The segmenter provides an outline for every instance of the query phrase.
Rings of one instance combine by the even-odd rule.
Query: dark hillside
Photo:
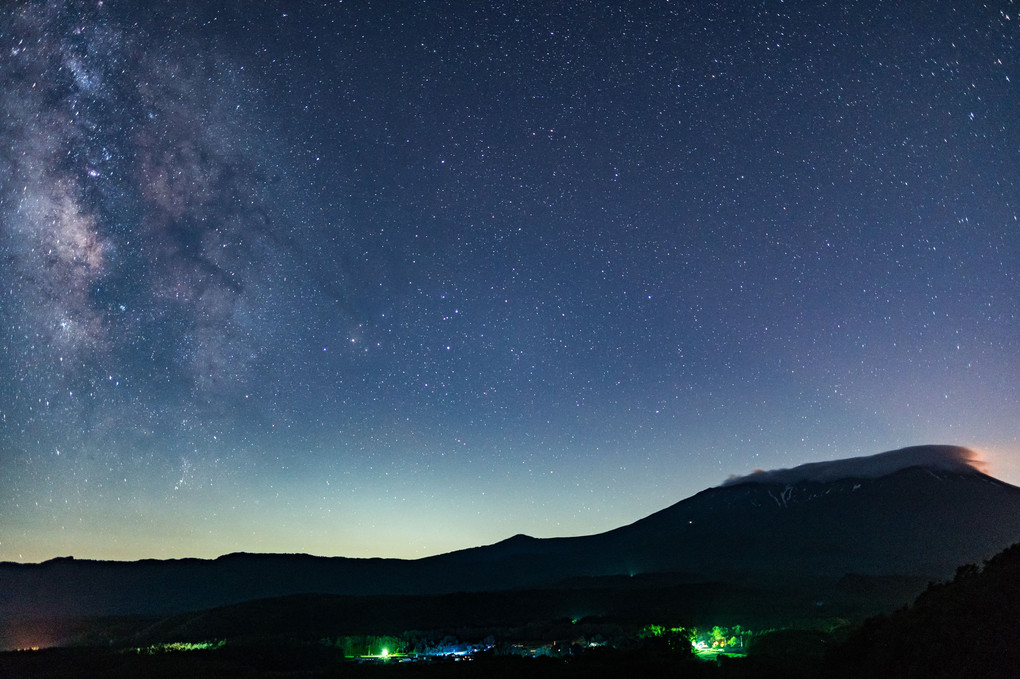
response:
[[[952,582],[931,585],[910,607],[869,621],[829,657],[833,677],[883,676],[893,679],[981,677],[985,679],[1014,679],[1020,671],[1020,542],[988,561],[983,568],[972,565],[960,567]]]

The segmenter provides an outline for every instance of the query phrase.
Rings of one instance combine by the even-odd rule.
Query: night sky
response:
[[[935,442],[978,449],[998,478],[1020,485],[1020,6],[1015,2],[534,2],[48,2],[4,3],[0,28],[0,560],[212,556],[237,551],[416,557],[498,541],[517,533],[544,536],[588,534],[631,522],[737,474]]]

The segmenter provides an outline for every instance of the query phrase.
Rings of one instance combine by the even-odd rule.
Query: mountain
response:
[[[917,446],[868,457],[805,465],[792,469],[752,474],[709,489],[629,525],[597,535],[574,538],[537,539],[519,535],[492,546],[432,558],[452,568],[469,562],[495,569],[514,586],[530,586],[573,575],[601,575],[656,572],[682,572],[701,579],[783,576],[839,577],[846,574],[949,576],[959,564],[985,559],[1020,538],[1020,489],[987,475],[972,466],[973,452],[956,446]],[[474,588],[474,579],[463,581]]]
[[[0,563],[0,622],[106,615],[165,615],[264,598],[309,593],[340,595],[416,595],[546,588],[586,579],[668,572],[673,583],[722,582],[746,585],[811,580],[837,582],[846,576],[915,576],[924,580],[949,577],[960,564],[982,561],[1020,539],[1020,489],[985,474],[972,465],[973,452],[954,446],[918,446],[864,458],[813,464],[733,479],[629,525],[594,536],[540,539],[519,535],[492,545],[416,560],[327,558],[303,555],[233,554],[210,560],[192,559],[128,562],[57,559],[40,564]],[[0,628],[0,645],[12,635]]]
[[[717,573],[788,574],[838,576],[847,573],[879,575],[911,574],[941,577],[951,575],[959,564],[986,558],[1020,538],[1020,490],[961,462],[969,450],[948,446],[928,446],[903,449],[866,458],[808,465],[789,470],[754,474],[705,491],[631,525],[606,534],[599,541],[642,561],[636,566],[645,570],[707,569]]]

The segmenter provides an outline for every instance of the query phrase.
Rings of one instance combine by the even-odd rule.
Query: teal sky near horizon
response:
[[[869,0],[848,6],[808,1],[590,3],[485,2],[52,2],[13,2],[0,16],[0,561],[209,557],[237,551],[415,558],[526,534],[543,537],[595,533],[629,523],[736,475],[929,443],[956,444],[978,450],[996,477],[1020,486],[1020,162],[1017,3],[944,2],[907,7]]]

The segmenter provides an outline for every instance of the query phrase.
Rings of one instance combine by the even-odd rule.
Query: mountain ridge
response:
[[[214,559],[147,560],[126,562],[58,558],[38,564],[0,563],[0,622],[27,617],[117,615],[164,615],[270,597],[312,593],[338,595],[438,595],[447,593],[541,589],[571,580],[657,573],[685,574],[685,578],[740,583],[811,578],[835,582],[849,573],[871,577],[904,576],[932,579],[948,578],[960,564],[979,562],[1020,539],[1020,489],[968,466],[934,464],[904,466],[880,476],[780,483],[792,476],[754,476],[755,481],[711,487],[630,524],[589,536],[540,538],[518,534],[496,543],[414,560],[310,556],[306,554],[231,553]],[[917,449],[897,459],[916,459]],[[931,459],[945,459],[945,454],[935,450]]]
[[[306,557],[317,559],[340,559],[360,562],[377,561],[419,562],[481,549],[502,548],[530,543],[582,539],[615,532],[646,520],[705,494],[723,488],[729,488],[750,484],[790,486],[806,481],[838,481],[872,479],[914,467],[932,472],[952,471],[964,474],[977,474],[991,481],[1010,487],[1014,486],[989,475],[979,467],[983,465],[975,451],[961,446],[938,444],[928,444],[902,448],[873,455],[827,461],[806,463],[789,469],[758,470],[746,475],[732,475],[717,486],[712,486],[631,523],[590,535],[566,537],[537,537],[521,533],[490,543],[412,559],[396,557],[352,557],[341,555],[315,555],[302,552],[232,552],[213,557],[144,558],[130,561],[79,558],[72,555],[53,557],[37,564],[0,561],[0,565],[41,565],[70,561],[108,563],[126,563],[216,561],[246,556],[273,556]]]

